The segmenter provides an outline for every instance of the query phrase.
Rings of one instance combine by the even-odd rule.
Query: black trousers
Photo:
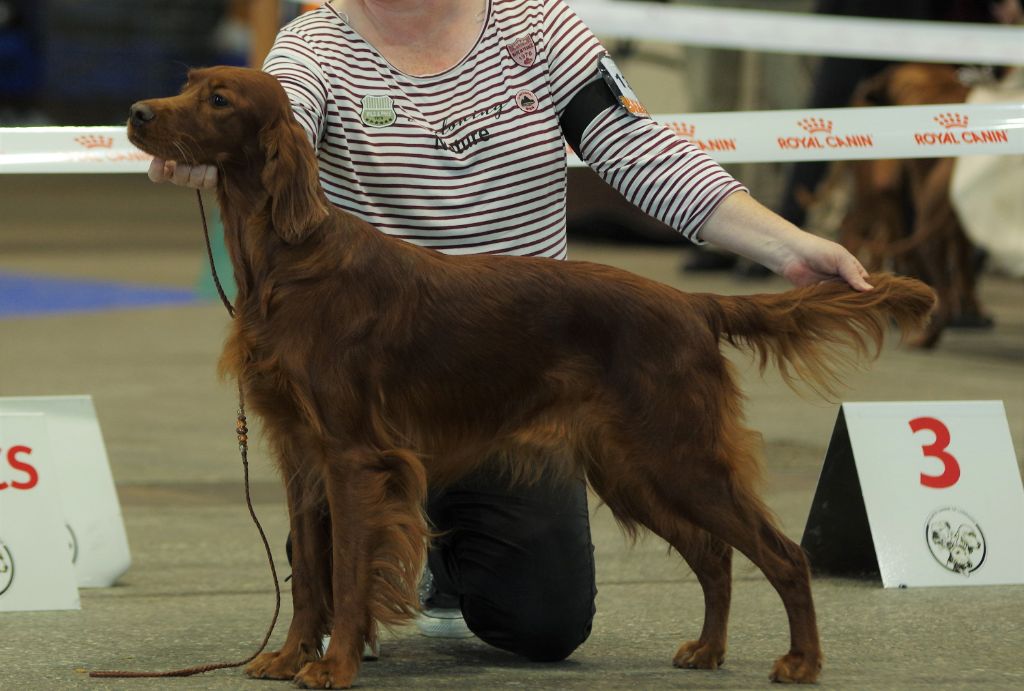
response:
[[[566,484],[543,479],[532,485],[511,487],[491,471],[474,474],[443,491],[429,495],[427,512],[435,531],[440,532],[427,556],[439,596],[432,598],[439,606],[460,607],[469,630],[488,644],[535,661],[557,661],[566,658],[589,637],[595,612],[596,580],[585,483],[576,479]],[[286,544],[288,563],[292,561],[292,537],[289,533]]]
[[[468,628],[479,638],[489,644],[536,661],[555,661],[564,659],[589,637],[595,610],[596,583],[585,483],[576,479],[565,483],[543,479],[534,484],[511,486],[487,467],[428,499],[427,514],[439,533],[427,558],[439,593],[456,596]]]

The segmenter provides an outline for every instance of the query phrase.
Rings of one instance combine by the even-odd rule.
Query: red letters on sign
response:
[[[9,448],[6,454],[7,464],[12,468],[25,474],[27,479],[20,481],[12,481],[9,483],[4,481],[0,481],[0,491],[10,488],[12,489],[27,490],[33,488],[38,482],[38,473],[34,466],[18,458],[19,454],[29,455],[33,450],[29,447],[17,445]]]
[[[959,480],[961,472],[959,463],[955,457],[946,451],[950,441],[950,433],[947,427],[938,419],[930,417],[921,417],[910,420],[909,425],[914,433],[924,430],[930,431],[936,436],[932,444],[922,445],[922,452],[925,457],[933,457],[942,462],[944,468],[940,475],[928,475],[924,473],[920,473],[920,483],[927,487],[940,489],[952,487]]]

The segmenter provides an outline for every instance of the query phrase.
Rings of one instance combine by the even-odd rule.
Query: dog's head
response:
[[[953,66],[928,64],[908,63],[891,66],[860,83],[854,93],[851,105],[858,106],[879,106],[940,104],[964,102],[969,89],[957,78],[957,71]]]
[[[234,67],[211,67],[191,70],[186,84],[177,96],[139,101],[131,106],[128,124],[128,138],[134,145],[153,156],[186,164],[210,164],[219,167],[219,185],[247,183],[247,187],[262,187],[270,197],[272,222],[282,238],[290,242],[300,241],[327,213],[326,204],[320,192],[315,154],[303,130],[295,120],[286,93],[276,78],[258,70]]]

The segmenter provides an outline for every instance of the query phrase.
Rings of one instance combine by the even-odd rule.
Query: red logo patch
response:
[[[531,35],[526,35],[516,39],[506,45],[507,50],[514,61],[518,64],[524,67],[530,67],[536,62],[537,54],[536,46]]]

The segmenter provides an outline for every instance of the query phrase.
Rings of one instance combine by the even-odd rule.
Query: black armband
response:
[[[618,101],[604,79],[600,77],[583,86],[572,98],[559,119],[561,129],[566,140],[577,155],[581,155],[580,147],[583,134],[587,127],[598,115],[609,107],[618,105]]]

